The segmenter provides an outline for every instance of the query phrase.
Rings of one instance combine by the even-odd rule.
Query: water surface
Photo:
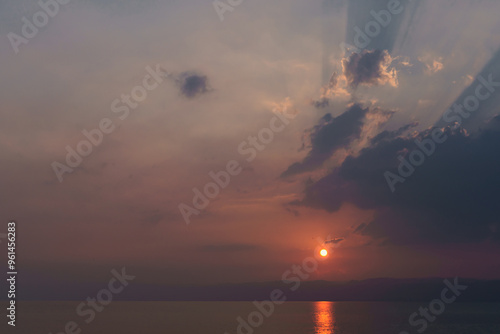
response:
[[[80,326],[82,334],[205,334],[237,334],[238,317],[257,324],[260,319],[252,302],[115,302],[108,305],[101,312],[97,312],[94,320],[87,324],[84,317],[78,316],[75,310],[80,302],[19,302],[16,332],[26,334],[47,333],[58,334],[63,331],[66,323],[73,321]],[[262,324],[248,331],[242,327],[239,333],[272,334],[382,334],[399,333],[404,330],[410,333],[418,333],[416,327],[411,327],[408,323],[409,314],[417,311],[420,306],[428,306],[422,303],[364,302],[286,302],[275,307],[274,312],[268,317],[263,316]],[[457,303],[447,306],[445,311],[431,323],[424,333],[449,334],[500,334],[500,303]],[[253,313],[253,318],[248,318]]]

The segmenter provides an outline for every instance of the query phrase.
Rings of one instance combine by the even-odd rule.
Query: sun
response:
[[[328,251],[325,249],[321,249],[320,251],[320,255],[323,257],[327,256],[328,255]]]

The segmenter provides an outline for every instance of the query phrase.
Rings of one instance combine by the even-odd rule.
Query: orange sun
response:
[[[328,255],[328,251],[325,249],[321,249],[320,251],[320,255],[323,257],[327,256]]]

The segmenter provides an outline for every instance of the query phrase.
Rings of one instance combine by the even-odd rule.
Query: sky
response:
[[[343,239],[328,246],[331,253],[310,279],[344,281],[381,277],[406,278],[439,277],[500,278],[499,192],[500,103],[500,3],[492,0],[401,0],[399,6],[387,7],[391,1],[293,0],[247,0],[236,6],[199,0],[178,1],[84,0],[59,4],[52,16],[35,15],[42,9],[35,0],[1,0],[0,5],[0,66],[3,79],[0,84],[0,210],[2,221],[17,220],[17,253],[24,287],[54,289],[59,284],[85,286],[108,276],[111,269],[126,267],[141,284],[200,285],[280,280],[285,270],[311,256],[329,239]],[[40,19],[37,32],[23,26]],[[456,110],[457,103],[470,109]]]

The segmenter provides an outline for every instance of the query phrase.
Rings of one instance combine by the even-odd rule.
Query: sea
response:
[[[427,313],[427,318],[418,314],[420,309],[428,309],[430,304],[422,303],[386,302],[332,302],[328,301],[298,302],[287,301],[278,305],[266,303],[257,305],[252,302],[137,302],[113,301],[92,313],[87,308],[76,311],[82,301],[19,301],[17,304],[15,328],[6,324],[9,319],[5,318],[1,328],[8,328],[1,333],[42,334],[249,334],[416,334],[422,333],[435,334],[500,334],[500,303],[473,303],[459,302],[447,305],[443,309],[434,304],[433,313]],[[409,322],[413,313],[413,323]]]

